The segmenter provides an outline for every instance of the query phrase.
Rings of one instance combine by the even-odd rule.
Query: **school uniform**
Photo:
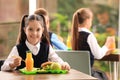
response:
[[[97,42],[97,41],[94,35],[91,31],[86,28],[80,28],[78,29],[79,33],[79,37],[78,41],[79,47],[78,45],[79,50],[82,50],[85,51],[83,50],[87,51],[86,50],[90,52],[90,56],[91,68],[91,72],[92,76],[98,78],[100,80],[108,80],[108,79],[105,73],[101,71],[92,69],[94,62],[95,57],[97,59],[101,59],[104,55],[105,57],[105,55],[108,50],[109,49],[105,46],[104,46],[101,48]]]
[[[26,40],[25,43],[22,43],[18,45],[14,46],[10,53],[8,57],[5,61],[1,68],[1,70],[11,70],[9,64],[12,63],[13,63],[13,59],[12,56],[19,56],[23,59],[25,60],[26,56],[26,51],[30,50],[32,53],[34,61],[34,67],[36,67],[40,68],[40,67],[43,62],[50,61],[59,62],[61,64],[64,62],[55,52],[51,46],[46,44],[42,42],[37,43],[35,46],[31,44]],[[20,66],[13,69],[13,70],[16,69],[24,68],[25,67],[25,63],[21,61],[21,65]]]
[[[78,38],[79,47],[78,45],[79,50],[83,50],[84,51],[85,50],[86,52],[86,50],[90,52],[91,68],[92,67],[94,63],[94,59],[96,58],[97,59],[101,59],[104,55],[105,57],[105,55],[108,50],[109,49],[105,46],[104,46],[101,48],[98,43],[94,35],[91,31],[86,28],[80,28],[78,29],[79,35],[79,40]]]

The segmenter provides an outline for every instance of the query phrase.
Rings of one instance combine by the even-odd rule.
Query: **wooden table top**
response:
[[[69,79],[76,80],[84,80],[82,79],[87,80],[98,80],[98,79],[83,73],[78,71],[74,69],[72,69],[68,72],[70,73],[64,74],[43,74],[29,75],[25,75],[19,72],[20,71],[16,71],[8,72],[0,71],[0,80],[71,80]]]

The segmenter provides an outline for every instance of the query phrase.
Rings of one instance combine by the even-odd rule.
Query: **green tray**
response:
[[[39,74],[65,74],[69,72],[66,70],[48,70],[38,69],[37,72]]]
[[[34,68],[32,71],[28,71],[24,68],[18,70],[21,72],[21,73],[31,75],[29,74],[33,75],[31,74],[36,74],[37,72],[37,68]]]
[[[18,70],[20,71],[20,72],[24,74],[30,75],[31,73],[31,75],[34,74],[65,74],[69,72],[66,70],[44,70],[39,68],[35,68],[31,71],[28,71],[24,68]]]

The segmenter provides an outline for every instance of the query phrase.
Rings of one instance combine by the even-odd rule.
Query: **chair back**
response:
[[[65,61],[69,63],[71,67],[72,68],[73,68],[80,71],[89,75],[91,75],[91,71],[90,62],[90,56],[89,51],[65,51],[59,50],[61,51],[56,51],[56,52],[58,55],[60,57]]]

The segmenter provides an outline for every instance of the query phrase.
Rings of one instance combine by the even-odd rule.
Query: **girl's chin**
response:
[[[32,43],[32,45],[36,45],[38,43]]]
[[[32,45],[36,45],[38,42],[39,41],[35,42],[36,41],[32,42]]]

